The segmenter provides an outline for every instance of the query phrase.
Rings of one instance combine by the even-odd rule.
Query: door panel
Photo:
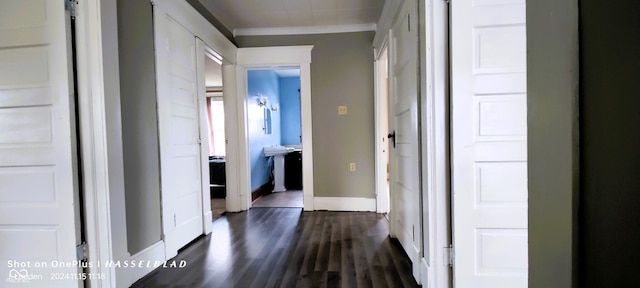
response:
[[[196,63],[195,50],[196,40],[195,36],[160,10],[155,8],[156,49],[158,81],[158,115],[160,142],[161,177],[163,217],[163,229],[167,258],[174,256],[179,249],[203,233],[202,176],[201,172],[202,164],[199,141],[200,137]]]
[[[76,215],[79,204],[75,197],[78,192],[76,161],[73,96],[71,77],[70,31],[68,27],[69,19],[62,0],[10,1],[0,1],[0,248],[0,280],[5,286],[54,287],[80,287],[82,282],[74,279],[52,280],[50,274],[59,272],[68,275],[78,275],[78,268],[64,268],[52,267],[51,262],[73,263],[76,259],[75,247],[80,237]],[[29,283],[23,283],[17,274],[30,276]],[[29,266],[9,267],[8,261]],[[47,264],[48,268],[35,268],[36,262]]]
[[[456,287],[527,287],[528,238],[527,229],[527,174],[526,121],[527,117],[526,94],[526,37],[525,4],[524,0],[493,1],[489,0],[453,1],[452,6],[452,118],[454,242],[455,252],[454,283]]]
[[[395,131],[395,146],[390,142],[390,160],[391,172],[390,195],[392,204],[391,217],[392,232],[398,239],[413,262],[413,273],[415,278],[420,280],[418,260],[420,256],[421,238],[420,209],[419,155],[418,120],[418,74],[417,19],[416,14],[417,6],[415,1],[406,1],[392,30],[390,51],[391,63],[391,88],[389,108],[390,112],[389,128]]]

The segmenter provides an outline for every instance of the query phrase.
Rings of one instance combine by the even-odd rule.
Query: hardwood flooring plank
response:
[[[320,236],[322,232],[323,222],[325,218],[326,213],[316,213],[313,226],[311,227],[312,229],[308,246],[305,254],[304,259],[300,272],[301,275],[308,275],[313,273],[320,244]]]
[[[327,274],[327,287],[335,288],[336,287],[341,287],[341,276],[340,272],[334,271],[328,271]]]
[[[310,282],[311,286],[309,287],[320,288],[327,288],[328,274],[329,273],[325,270],[326,271],[314,271],[312,275],[311,284]]]
[[[332,223],[331,231],[329,260],[328,267],[328,271],[339,272],[341,269],[341,259],[342,247],[341,243],[342,239],[342,230],[339,225],[339,223]]]
[[[304,227],[301,235],[295,247],[295,250],[290,253],[290,257],[287,264],[287,269],[285,274],[283,278],[282,287],[294,287],[298,280],[299,273],[303,263],[307,248],[309,244],[309,239],[313,229],[314,221],[316,214],[307,212],[303,212],[301,218],[302,222],[304,223]]]
[[[368,288],[372,287],[371,277],[369,270],[369,264],[367,260],[366,253],[364,250],[364,241],[367,235],[366,228],[366,224],[370,224],[368,220],[356,213],[351,213],[351,226],[351,232],[353,236],[353,244],[354,264],[357,287],[362,288]]]
[[[354,261],[353,246],[353,239],[352,239],[350,223],[351,223],[350,218],[348,212],[343,212],[343,215],[341,215],[341,225],[343,240],[342,239],[341,256],[341,287],[346,288],[350,288],[357,287],[355,267]]]
[[[255,261],[259,266],[257,271],[253,272],[253,275],[244,275],[248,279],[253,278],[250,285],[245,285],[241,287],[265,287],[271,276],[274,268],[278,266],[286,250],[278,247],[285,247],[283,243],[288,243],[293,232],[292,230],[286,228],[291,224],[286,221],[278,221],[273,231],[274,233],[265,248],[266,255],[264,261]],[[276,216],[284,217],[285,215],[281,214]]]
[[[187,268],[159,268],[135,283],[132,287],[312,287],[418,287],[411,274],[411,262],[397,242],[388,237],[388,224],[383,215],[367,212],[335,212],[325,211],[303,212],[298,208],[253,208],[247,212],[227,213],[213,223],[213,233],[197,240],[183,250],[173,259],[187,261]]]
[[[327,271],[328,269],[329,260],[331,248],[331,238],[332,228],[331,215],[329,214],[323,223],[319,241],[320,241],[318,253],[314,267],[314,272],[323,271]]]
[[[404,287],[417,287],[417,285],[414,286],[415,280],[413,279],[412,272],[411,262],[406,254],[402,249],[398,241],[394,239],[389,239],[385,244],[390,247],[388,249],[390,252],[393,262],[396,271],[408,271],[408,273],[400,273],[399,275]]]

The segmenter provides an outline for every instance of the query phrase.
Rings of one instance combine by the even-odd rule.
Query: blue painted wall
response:
[[[299,92],[300,86],[300,77],[281,77],[279,82],[280,92],[280,107],[279,111],[281,115],[281,145],[301,145],[301,123],[300,96]]]
[[[264,157],[263,148],[266,146],[277,145],[281,145],[281,136],[280,129],[281,125],[280,116],[280,112],[272,112],[272,133],[267,135],[263,129],[264,121],[264,107],[258,106],[257,97],[265,97],[269,100],[267,107],[274,105],[280,106],[279,95],[279,77],[273,70],[252,70],[247,72],[248,92],[248,101],[247,105],[248,113],[248,126],[251,172],[251,192],[270,181],[270,164],[268,158]]]

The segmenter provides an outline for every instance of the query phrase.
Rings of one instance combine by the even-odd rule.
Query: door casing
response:
[[[227,198],[233,198],[234,206],[226,208],[231,211],[243,211],[251,208],[251,193],[249,153],[247,121],[247,103],[248,99],[247,70],[284,67],[300,68],[301,119],[303,156],[303,203],[305,211],[314,211],[312,126],[311,109],[311,74],[310,66],[312,45],[301,46],[258,47],[238,49],[236,72],[238,98],[237,123],[240,128],[237,139],[239,144],[238,166],[238,189],[229,192]]]

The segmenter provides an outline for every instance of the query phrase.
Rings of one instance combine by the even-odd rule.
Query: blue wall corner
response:
[[[248,113],[248,129],[251,170],[251,192],[264,184],[269,183],[271,175],[270,164],[268,158],[264,157],[263,148],[266,146],[281,145],[281,120],[280,111],[272,112],[271,116],[272,122],[272,134],[265,134],[264,128],[264,108],[271,108],[272,106],[280,106],[279,83],[279,77],[273,70],[251,70],[247,72],[248,94],[248,101],[247,105]],[[266,107],[260,107],[257,100],[260,96],[267,98],[268,103]]]
[[[282,77],[279,79],[280,95],[281,133],[281,141],[282,145],[301,145],[301,107],[299,90],[300,88],[300,77]]]

